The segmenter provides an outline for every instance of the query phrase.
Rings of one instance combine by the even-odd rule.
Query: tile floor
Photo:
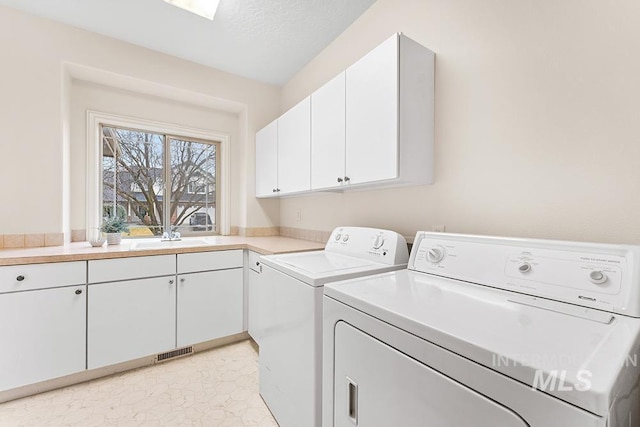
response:
[[[261,426],[278,426],[258,393],[257,353],[251,341],[243,341],[190,356],[41,394],[0,404],[0,427],[27,426],[100,426],[106,425],[129,426]]]

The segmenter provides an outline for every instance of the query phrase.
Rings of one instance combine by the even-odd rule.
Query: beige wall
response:
[[[78,99],[89,105],[99,100],[120,110],[118,103],[131,96],[133,114],[152,105],[153,116],[187,117],[189,111],[203,120],[221,113],[232,129],[232,225],[243,227],[267,227],[273,225],[327,231],[338,225],[351,224],[393,228],[407,235],[444,223],[452,232],[640,243],[640,223],[640,59],[637,52],[639,3],[634,0],[603,2],[599,0],[544,0],[533,2],[502,0],[378,0],[365,14],[286,85],[280,89],[5,8],[0,6],[0,95],[0,145],[3,163],[0,169],[0,234],[66,232],[83,224],[82,158]],[[428,186],[338,194],[326,194],[278,200],[254,199],[254,132],[338,73],[393,33],[400,30],[436,52],[436,184]],[[193,95],[194,105],[169,101],[117,89],[105,90],[82,88],[65,73],[65,63],[89,67],[101,72]],[[235,103],[243,108],[232,113],[201,106],[196,95]]]
[[[402,32],[436,52],[436,145],[435,184],[428,186],[293,198],[281,200],[281,226],[330,231],[336,225],[361,225],[392,228],[408,235],[443,223],[452,232],[597,241],[640,243],[640,57],[638,53],[640,2],[633,0],[606,2],[599,0],[488,0],[378,0],[367,12],[283,88],[283,112],[395,32]],[[302,219],[296,220],[296,211],[300,210]]]
[[[0,56],[2,63],[0,70],[0,144],[2,156],[0,171],[0,234],[66,232],[83,224],[79,206],[84,199],[83,184],[75,181],[84,165],[81,150],[79,115],[77,101],[84,97],[87,105],[99,105],[137,114],[151,105],[149,113],[155,117],[168,117],[172,122],[183,121],[188,125],[187,115],[200,110],[198,122],[207,121],[207,112],[185,103],[168,106],[171,101],[113,91],[83,90],[72,102],[70,93],[77,89],[77,82],[67,75],[67,63],[96,70],[116,80],[126,78],[138,83],[140,87],[154,85],[168,94],[178,92],[201,104],[204,98],[219,100],[222,106],[228,101],[240,110],[234,112],[236,124],[224,124],[232,128],[232,201],[232,226],[269,226],[278,223],[278,201],[258,201],[253,197],[254,179],[254,133],[279,113],[280,89],[189,62],[33,16],[0,6]]]

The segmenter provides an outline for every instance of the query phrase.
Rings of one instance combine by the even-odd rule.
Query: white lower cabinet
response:
[[[113,365],[244,332],[243,250],[226,250],[196,253],[143,256],[75,262],[0,267],[0,392],[84,371]]]
[[[243,332],[244,291],[243,286],[243,257],[242,250],[221,251],[181,254],[177,258],[178,283],[177,296],[177,346],[182,347]]]
[[[85,370],[86,304],[86,285],[80,285],[48,289],[0,294],[0,391],[7,390],[79,372]]]
[[[175,317],[176,297],[175,275],[163,277],[104,283],[90,285],[88,291],[88,368],[91,369],[114,364],[174,349],[176,333]]]
[[[176,337],[175,310],[176,306],[176,255],[160,255],[88,261],[88,272],[87,361],[88,368],[92,369],[115,364],[175,349]]]
[[[243,328],[243,275],[241,267],[232,269],[178,275],[177,314],[177,346],[181,347],[231,335],[242,332]]]

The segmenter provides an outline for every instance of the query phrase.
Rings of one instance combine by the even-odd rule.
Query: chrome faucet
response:
[[[169,233],[165,231],[162,236],[161,240],[164,241],[179,241],[181,240],[181,236],[179,232],[175,231],[175,226],[171,226],[171,230],[170,233]]]

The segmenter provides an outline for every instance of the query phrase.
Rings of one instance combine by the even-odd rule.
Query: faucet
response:
[[[170,233],[166,232],[163,233],[161,240],[164,241],[179,241],[181,240],[181,236],[179,232],[175,231],[176,226],[171,226],[171,230]]]

